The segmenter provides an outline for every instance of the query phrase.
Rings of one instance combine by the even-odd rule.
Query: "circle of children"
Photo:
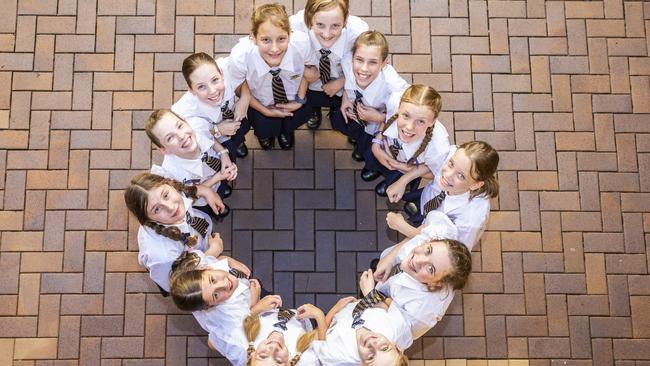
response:
[[[384,34],[370,30],[362,19],[348,14],[348,0],[308,0],[304,9],[289,17],[282,5],[268,4],[257,7],[252,14],[250,36],[240,39],[227,58],[214,59],[203,52],[186,57],[181,68],[189,89],[170,109],[154,110],[146,124],[146,133],[165,158],[161,165],[133,178],[125,192],[125,203],[141,224],[138,234],[139,260],[165,296],[168,292],[179,309],[190,311],[209,336],[208,345],[225,356],[233,365],[407,365],[405,350],[443,317],[457,290],[463,288],[471,271],[471,247],[477,242],[487,222],[491,199],[499,194],[495,175],[499,158],[497,152],[486,142],[474,141],[457,146],[450,145],[445,127],[437,119],[442,107],[441,96],[429,85],[408,85],[387,62],[388,44]],[[272,149],[276,138],[281,149],[292,149],[295,129],[306,122],[311,129],[319,129],[322,106],[328,109],[332,127],[345,135],[354,146],[353,159],[366,162],[360,176],[367,182],[383,176],[375,191],[393,202],[404,200],[408,221],[399,213],[387,213],[387,226],[402,233],[407,239],[385,250],[358,279],[362,298],[344,297],[326,313],[312,304],[286,310],[279,295],[267,294],[246,265],[222,254],[223,242],[212,226],[231,211],[222,201],[232,193],[229,185],[239,174],[234,160],[247,156],[244,136],[252,127],[262,149]],[[430,184],[418,189],[420,178],[430,179]]]

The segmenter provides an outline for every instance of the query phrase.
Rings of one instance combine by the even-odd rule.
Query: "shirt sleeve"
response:
[[[309,37],[306,33],[299,31],[294,31],[291,35],[291,42],[297,49],[300,53],[302,58],[305,65],[318,65],[319,61],[313,48]]]
[[[347,21],[346,26],[351,32],[355,39],[357,37],[361,34],[369,29],[368,24],[358,16],[349,15]]]
[[[406,259],[412,250],[423,243],[430,240],[427,235],[419,234],[414,237],[402,245],[396,257],[396,264]]]
[[[480,238],[487,224],[489,218],[490,208],[490,203],[488,198],[484,197],[476,197],[472,200],[482,200],[477,202],[479,207],[470,208],[472,204],[467,208],[472,210],[469,219],[461,220],[457,220],[458,230],[458,240],[467,246],[470,251]]]
[[[454,223],[449,218],[446,214],[440,211],[435,210],[428,213],[425,221],[426,225],[422,228],[421,233],[426,236],[431,240],[442,239],[458,239],[458,229]]]
[[[228,74],[231,78],[233,85],[238,86],[242,84],[246,80],[248,63],[248,55],[252,47],[251,43],[248,37],[245,37],[240,39],[238,43],[233,48],[230,53],[227,71]]]

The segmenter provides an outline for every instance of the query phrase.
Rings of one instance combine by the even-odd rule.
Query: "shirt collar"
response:
[[[424,139],[424,136],[418,140],[407,143],[402,142],[399,138],[398,131],[397,121],[396,120],[384,131],[383,135],[389,137],[392,139],[397,139],[400,143],[403,151],[407,160],[414,156],[415,153]]]
[[[255,69],[259,75],[263,75],[269,72],[272,68],[265,61],[260,53],[259,48],[255,45],[253,40],[251,38],[250,41],[254,48],[254,55],[253,60]],[[291,57],[290,54],[295,51],[292,49],[295,47],[290,41],[288,47],[283,57],[281,63],[277,68],[289,71],[298,69],[294,62],[295,57]]]
[[[346,43],[346,32],[348,32],[347,28],[343,28],[340,36],[330,48],[326,48],[328,49],[339,58],[342,58],[344,53],[346,49],[345,47]],[[309,35],[311,42],[314,48],[318,53],[318,57],[320,60],[320,49],[324,49],[323,48],[317,38],[314,31],[310,29]]]

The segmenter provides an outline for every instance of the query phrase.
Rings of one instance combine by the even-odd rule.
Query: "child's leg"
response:
[[[235,162],[237,157],[243,157],[247,155],[240,151],[240,147],[243,146],[245,149],[245,136],[252,126],[246,117],[241,122],[241,126],[237,131],[235,135],[231,136],[229,140],[228,140],[221,144],[229,151],[229,156],[231,161]],[[247,147],[246,152],[247,154]]]
[[[321,91],[308,90],[306,98],[307,98],[307,103],[310,107],[312,111],[309,119],[307,123],[310,129],[317,129],[320,125],[322,117],[321,107],[328,107],[330,110],[330,119],[333,111],[340,108],[341,101],[341,97],[336,96],[332,97],[326,96],[328,95]]]
[[[252,108],[248,108],[248,119],[254,131],[255,135],[258,139],[262,148],[267,150],[273,147],[273,138],[280,135],[282,128],[282,118],[267,117]]]
[[[361,176],[364,181],[371,181],[377,178],[381,175],[382,169],[388,170],[377,161],[372,152],[372,136],[361,130],[362,134],[357,139],[355,147],[355,153],[357,152],[364,157],[364,168],[362,169]]]
[[[286,118],[282,118],[281,128],[281,132],[278,138],[281,148],[286,150],[293,147],[294,141],[294,131],[299,127],[306,122],[309,117],[311,113],[311,107],[304,105],[299,109],[293,112],[293,116]]]

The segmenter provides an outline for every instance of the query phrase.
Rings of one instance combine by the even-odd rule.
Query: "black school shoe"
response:
[[[388,185],[385,180],[383,180],[377,184],[375,188],[375,193],[380,196],[385,197],[387,197],[387,191]]]
[[[307,122],[307,127],[312,130],[314,130],[318,129],[321,123],[322,119],[322,112],[320,108],[314,108],[314,109],[311,116],[310,117]]]
[[[288,135],[282,133],[278,136],[278,140],[280,147],[284,150],[288,150],[292,148],[294,143],[293,133],[292,133]]]
[[[369,182],[374,180],[378,178],[381,174],[379,171],[370,170],[370,169],[363,168],[361,172],[361,177],[363,181]]]
[[[364,157],[360,154],[358,152],[354,151],[351,156],[352,156],[352,159],[358,162],[362,162],[365,161]]]
[[[274,144],[274,139],[273,137],[267,138],[259,138],[258,136],[258,140],[259,144],[263,150],[271,150]]]
[[[232,189],[229,185],[224,182],[223,184],[223,188],[219,187],[221,188],[219,194],[222,199],[224,199],[230,197],[232,193]]]
[[[246,157],[248,154],[248,149],[245,143],[246,142],[242,142],[236,150],[236,156],[240,158]]]

